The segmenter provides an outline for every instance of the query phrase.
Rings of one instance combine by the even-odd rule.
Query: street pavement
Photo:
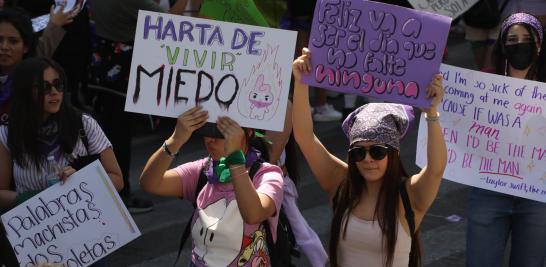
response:
[[[145,194],[138,187],[138,177],[147,159],[171,133],[167,129],[146,134],[133,139],[131,171],[131,182],[135,195],[152,199],[155,204],[154,211],[132,216],[142,232],[142,236],[110,255],[109,266],[173,266],[179,246],[179,240],[185,225],[192,213],[192,206],[187,202],[179,199],[158,197]],[[436,200],[423,221],[421,231],[424,248],[424,266],[464,266],[465,251],[466,201],[469,188],[444,179]],[[319,235],[325,246],[328,239],[331,211],[325,192],[320,189],[301,154],[298,162],[302,182],[298,186],[300,196],[299,207],[310,225]],[[315,132],[326,147],[338,157],[345,158],[347,144],[338,122],[315,123]],[[449,42],[449,55],[447,63],[473,69],[471,46],[458,37]],[[415,165],[415,151],[417,130],[415,126],[402,143],[402,159],[409,173],[414,174],[419,170]],[[200,139],[194,137],[182,150],[178,160],[178,164],[207,156]],[[187,266],[189,259],[189,239],[177,266]],[[297,262],[295,266],[310,266],[303,255]],[[343,104],[342,96],[332,101],[340,109]]]

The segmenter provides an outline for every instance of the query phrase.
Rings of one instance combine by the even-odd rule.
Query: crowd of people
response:
[[[161,196],[183,198],[197,207],[191,219],[192,254],[190,266],[277,266],[278,262],[269,252],[269,246],[276,241],[280,216],[286,216],[297,244],[312,266],[421,266],[423,257],[420,241],[419,229],[438,192],[447,161],[447,151],[440,121],[439,105],[444,95],[441,75],[432,76],[426,93],[432,105],[422,111],[427,127],[426,166],[416,174],[407,173],[401,161],[400,142],[411,127],[418,112],[411,106],[364,100],[364,105],[356,107],[356,96],[344,95],[344,109],[340,113],[329,104],[326,91],[303,84],[300,76],[310,73],[312,53],[306,48],[316,0],[287,0],[283,10],[262,10],[269,20],[280,24],[270,26],[298,31],[298,38],[293,69],[292,95],[287,108],[284,131],[275,132],[243,127],[230,117],[219,117],[215,124],[217,132],[210,135],[201,133],[208,156],[171,168],[176,155],[187,153],[187,143],[207,122],[208,112],[198,105],[178,116],[172,133],[149,158],[140,176],[140,186],[146,192]],[[79,1],[68,11],[62,2],[1,1],[0,20],[0,212],[5,212],[51,186],[53,177],[63,181],[91,161],[99,159],[129,210],[134,213],[151,211],[154,203],[131,195],[130,172],[132,128],[136,115],[124,111],[138,9],[182,15],[196,15],[202,0],[176,0],[164,5],[154,0],[105,0]],[[466,267],[502,267],[507,243],[511,239],[510,266],[543,267],[546,260],[546,241],[540,246],[529,246],[529,239],[546,240],[546,204],[539,202],[473,187],[469,196],[466,247]],[[546,80],[546,46],[544,26],[546,22],[546,3],[540,0],[497,0],[503,19],[493,28],[481,29],[471,26],[466,27],[467,39],[472,42],[477,67],[491,73],[542,82]],[[315,231],[307,224],[298,207],[298,172],[293,168],[296,146],[300,149],[316,180],[332,204],[332,214],[329,247],[325,248]],[[313,132],[314,122],[340,121],[348,143],[346,156],[340,159],[328,151]],[[3,230],[0,235],[0,265],[12,266],[17,263]],[[31,18],[50,13],[50,20],[43,30],[34,33]],[[412,8],[406,0],[385,0],[380,2]],[[108,260],[101,260],[92,266],[105,266]]]

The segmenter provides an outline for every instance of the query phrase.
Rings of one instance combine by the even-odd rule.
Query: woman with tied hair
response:
[[[358,108],[347,117],[343,123],[343,129],[349,140],[348,155],[348,163],[331,154],[314,134],[308,99],[308,86],[301,82],[301,73],[310,73],[310,51],[304,48],[303,55],[293,62],[293,72],[295,80],[293,121],[295,138],[308,163],[322,188],[326,191],[333,203],[333,215],[330,236],[330,266],[416,266],[420,264],[417,232],[426,212],[434,201],[447,162],[446,147],[439,122],[437,107],[443,96],[442,77],[436,74],[427,90],[427,96],[432,99],[431,107],[425,109],[428,128],[427,155],[427,165],[417,174],[408,177],[400,159],[400,140],[407,132],[413,118],[413,111],[411,107],[399,104],[371,103]],[[407,220],[403,199],[404,191],[409,195],[409,202],[415,218]],[[415,232],[410,232],[410,223],[414,226]]]
[[[510,266],[543,267],[546,259],[546,203],[536,201],[478,188],[473,188],[469,195],[468,212],[466,255],[466,266],[473,267],[494,267],[503,265],[505,247],[511,234]],[[516,13],[509,16],[503,21],[493,55],[493,59],[496,66],[496,74],[512,77],[542,82],[546,81],[544,30],[540,23],[534,16],[524,13]]]

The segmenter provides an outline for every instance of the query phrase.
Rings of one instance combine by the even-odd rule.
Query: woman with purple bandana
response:
[[[325,148],[314,134],[308,99],[308,86],[301,82],[301,74],[311,72],[310,51],[304,48],[303,55],[293,62],[293,71],[295,82],[293,120],[295,138],[298,144],[320,185],[328,194],[333,203],[333,216],[330,237],[330,266],[420,266],[420,254],[418,244],[418,229],[427,211],[435,199],[447,161],[446,148],[441,129],[437,107],[443,96],[442,77],[436,74],[427,90],[427,96],[433,99],[431,106],[425,110],[425,117],[428,123],[427,166],[419,173],[412,176],[407,175],[400,161],[400,140],[406,133],[414,117],[412,107],[398,104],[374,103],[365,105],[357,109],[346,118],[342,126],[349,142],[347,162],[335,157]],[[410,204],[405,209],[404,203]]]
[[[543,267],[546,259],[546,204],[536,201],[473,187],[469,197],[468,212],[466,262],[467,267],[490,267],[503,266],[505,246],[511,234],[510,267]],[[546,61],[544,35],[544,31],[540,23],[534,16],[524,13],[517,13],[509,16],[502,24],[493,55],[497,74],[511,77],[546,82]]]

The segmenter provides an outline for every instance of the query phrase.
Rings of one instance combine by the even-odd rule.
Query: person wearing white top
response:
[[[414,225],[417,231],[427,211],[435,199],[447,161],[447,151],[440,124],[437,108],[443,96],[442,75],[435,75],[427,90],[427,97],[432,98],[431,106],[424,110],[428,124],[427,165],[418,173],[411,176],[407,175],[400,161],[400,140],[407,132],[414,115],[412,107],[400,104],[372,103],[360,107],[350,114],[343,123],[342,127],[349,141],[348,158],[347,163],[331,154],[314,134],[308,99],[308,86],[301,82],[301,74],[310,74],[311,66],[310,62],[311,54],[309,49],[303,49],[303,55],[296,59],[293,64],[294,85],[293,114],[294,136],[314,175],[333,203],[333,216],[330,234],[330,245],[329,254],[331,266],[406,266],[418,266],[420,254],[418,248],[417,236],[410,232],[410,225]],[[414,220],[404,220],[403,192],[407,192],[411,208],[407,214],[414,213]],[[407,237],[411,235],[416,237],[411,242]],[[358,257],[356,263],[352,257]],[[348,250],[358,248],[358,251]]]

